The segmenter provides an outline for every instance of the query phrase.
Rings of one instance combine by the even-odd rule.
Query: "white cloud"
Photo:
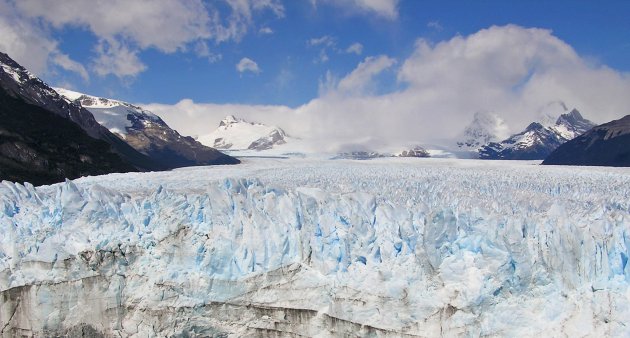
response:
[[[430,28],[431,28],[437,31],[441,31],[443,30],[443,26],[441,25],[439,21],[431,21],[427,23],[427,27]]]
[[[307,46],[312,47],[320,47],[319,53],[317,57],[314,61],[314,63],[325,63],[330,60],[328,52],[330,48],[334,51],[338,51],[336,47],[337,39],[329,35],[325,35],[317,38],[312,38],[307,41]]]
[[[385,70],[392,67],[397,62],[393,59],[383,55],[384,56],[372,57],[368,57],[362,62],[349,74],[341,80],[338,84],[336,92],[346,95],[366,95],[371,94],[373,80],[372,82],[373,77],[379,74]]]
[[[131,49],[116,40],[101,40],[95,49],[98,56],[94,61],[93,68],[97,75],[104,76],[110,74],[114,74],[119,77],[132,77],[145,70],[146,67],[137,56],[138,50]]]
[[[589,119],[601,123],[630,114],[630,74],[616,71],[605,66],[590,63],[580,56],[567,44],[543,29],[528,29],[512,25],[488,28],[467,36],[459,36],[434,44],[419,39],[413,53],[396,69],[393,59],[383,56],[366,58],[351,72],[339,80],[330,72],[320,83],[320,96],[295,109],[279,106],[266,106],[263,111],[254,106],[235,106],[199,104],[179,105],[181,114],[176,117],[183,133],[208,133],[216,128],[220,115],[246,113],[249,119],[279,125],[289,133],[306,139],[324,150],[333,150],[348,144],[373,146],[431,142],[452,138],[459,134],[472,119],[475,112],[482,111],[496,112],[506,122],[511,132],[520,131],[529,123],[540,118],[539,113],[551,103],[561,101],[571,108],[576,107]],[[372,90],[379,82],[378,74],[389,69],[396,70],[400,88],[384,94],[375,94]],[[196,120],[185,116],[188,110],[217,117],[217,121],[201,130]]]
[[[240,41],[254,24],[254,14],[269,10],[277,17],[284,17],[284,8],[280,0],[226,0],[211,2],[199,0],[178,1],[166,0],[97,0],[93,1],[75,0],[58,1],[38,0],[22,0],[18,1],[0,0],[0,48],[38,73],[44,72],[50,62],[55,63],[55,55],[67,55],[58,49],[58,42],[47,33],[70,27],[84,29],[94,34],[97,39],[94,71],[100,75],[112,74],[119,77],[133,77],[147,68],[138,57],[143,50],[153,48],[165,53],[184,51],[199,42],[212,41],[219,43],[227,41]],[[76,63],[67,70],[78,71],[84,77]],[[210,53],[204,57],[216,59],[216,54]],[[58,58],[67,66],[71,64]],[[121,55],[115,54],[121,50]]]
[[[276,16],[280,18],[284,17],[284,8],[280,0],[224,0],[227,4],[231,11],[230,15],[224,20],[221,19],[221,16],[217,10],[211,10],[212,23],[210,31],[215,41],[220,42],[232,40],[239,41],[243,37],[253,24],[253,13],[265,10],[271,10]]]
[[[251,59],[244,57],[239,62],[236,66],[236,68],[239,73],[250,72],[257,74],[259,74],[261,71],[257,63]]]
[[[54,63],[64,69],[70,71],[74,72],[78,74],[82,77],[84,81],[89,81],[89,75],[86,69],[82,64],[71,59],[68,55],[59,53],[55,53],[52,58]]]
[[[349,54],[352,53],[353,53],[357,55],[361,55],[363,51],[363,45],[360,43],[357,42],[352,44],[344,51]]]
[[[0,0],[0,51],[7,53],[11,57],[36,74],[43,74],[47,68],[49,54],[57,50],[57,43],[49,37],[42,31],[22,20],[19,14],[11,3],[3,0]]]
[[[274,33],[273,29],[272,29],[269,27],[263,27],[259,29],[259,34],[264,35],[269,35]]]
[[[398,8],[399,0],[311,0],[312,5],[316,7],[319,3],[323,3],[343,8],[355,13],[364,14],[373,14],[383,18],[392,20],[398,18]]]
[[[207,41],[199,41],[195,46],[195,52],[197,56],[202,57],[207,59],[209,63],[215,63],[221,60],[223,55],[219,53],[215,53],[211,52],[206,42]]]
[[[315,46],[332,47],[336,45],[336,39],[330,36],[326,35],[318,38],[312,38],[307,41],[307,45],[310,46]]]
[[[329,52],[331,51],[337,54],[344,54],[342,53],[361,55],[363,51],[363,45],[357,42],[353,43],[345,49],[339,48],[337,46],[337,38],[332,36],[326,35],[316,38],[312,38],[307,40],[306,44],[310,47],[316,47],[320,48],[318,57],[315,60],[316,63],[324,63],[329,61]]]

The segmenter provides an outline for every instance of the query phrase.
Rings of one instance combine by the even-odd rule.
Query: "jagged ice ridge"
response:
[[[114,174],[41,187],[3,182],[0,188],[0,291],[3,295],[0,313],[2,334],[68,334],[87,327],[105,335],[121,334],[135,336],[192,334],[337,336],[345,334],[386,336],[483,335],[514,336],[560,335],[629,336],[630,282],[630,172],[625,169],[541,167],[518,163],[424,159],[381,159],[368,162],[258,159],[235,168],[205,167],[179,169],[172,172]]]

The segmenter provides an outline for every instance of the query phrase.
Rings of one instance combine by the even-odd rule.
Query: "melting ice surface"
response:
[[[0,311],[2,335],[33,334],[76,334],[79,329],[109,336],[221,335],[226,336],[443,336],[630,336],[630,266],[630,170],[617,168],[551,167],[525,162],[425,159],[382,159],[369,161],[249,159],[239,166],[186,168],[170,172],[114,174],[41,187],[3,182],[0,186],[0,290],[3,296]]]

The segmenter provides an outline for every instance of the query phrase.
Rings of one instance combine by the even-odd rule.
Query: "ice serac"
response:
[[[630,245],[629,172],[619,169],[560,168],[468,160],[464,163],[450,160],[416,161],[389,158],[366,162],[330,161],[254,161],[245,169],[195,168],[164,173],[112,175],[93,177],[42,188],[4,182],[0,186],[0,326],[2,336],[64,336],[85,332],[98,336],[365,336],[388,337],[466,336],[628,336],[630,312]]]
[[[227,115],[220,123],[218,128],[210,134],[199,137],[199,141],[203,144],[214,147],[218,149],[241,150],[267,150],[279,145],[285,144],[289,138],[281,128],[260,123],[249,122],[231,115]]]
[[[479,157],[483,159],[528,160],[540,160],[544,159],[552,152],[562,144],[590,130],[595,124],[584,118],[575,108],[570,112],[559,116],[554,124],[550,125],[545,125],[546,123],[533,122],[522,132],[514,135],[500,142],[492,142],[485,145],[479,149]]]
[[[87,133],[90,137],[107,142],[115,152],[127,162],[141,170],[156,170],[163,169],[159,164],[134,149],[98,123],[90,112],[76,104],[71,103],[42,81],[12,59],[6,54],[0,52],[0,88],[9,96],[52,113],[69,120],[76,124]]]
[[[232,164],[240,163],[237,159],[224,154],[215,149],[203,145],[191,137],[182,136],[175,130],[171,128],[158,116],[138,106],[126,102],[93,96],[60,88],[54,89],[72,102],[89,110],[94,116],[97,122],[119,137],[138,151],[154,160],[163,167],[168,169],[186,166],[197,165]]]
[[[608,166],[630,166],[630,115],[593,128],[588,132],[566,143],[559,147],[544,160],[542,164],[569,165],[585,165]]]

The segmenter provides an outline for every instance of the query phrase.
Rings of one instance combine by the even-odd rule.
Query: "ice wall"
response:
[[[216,177],[198,184],[180,185],[190,171],[172,172],[170,180],[149,175],[130,175],[138,182],[113,183],[126,176],[96,178],[41,188],[5,182],[0,187],[0,290],[1,294],[0,327],[3,336],[26,335],[146,335],[325,336],[355,335],[394,336],[531,336],[542,335],[630,336],[630,302],[628,257],[630,253],[630,174],[550,168],[460,168],[342,162],[323,167],[303,166],[256,171],[237,179]],[[145,190],[133,190],[134,183]]]

